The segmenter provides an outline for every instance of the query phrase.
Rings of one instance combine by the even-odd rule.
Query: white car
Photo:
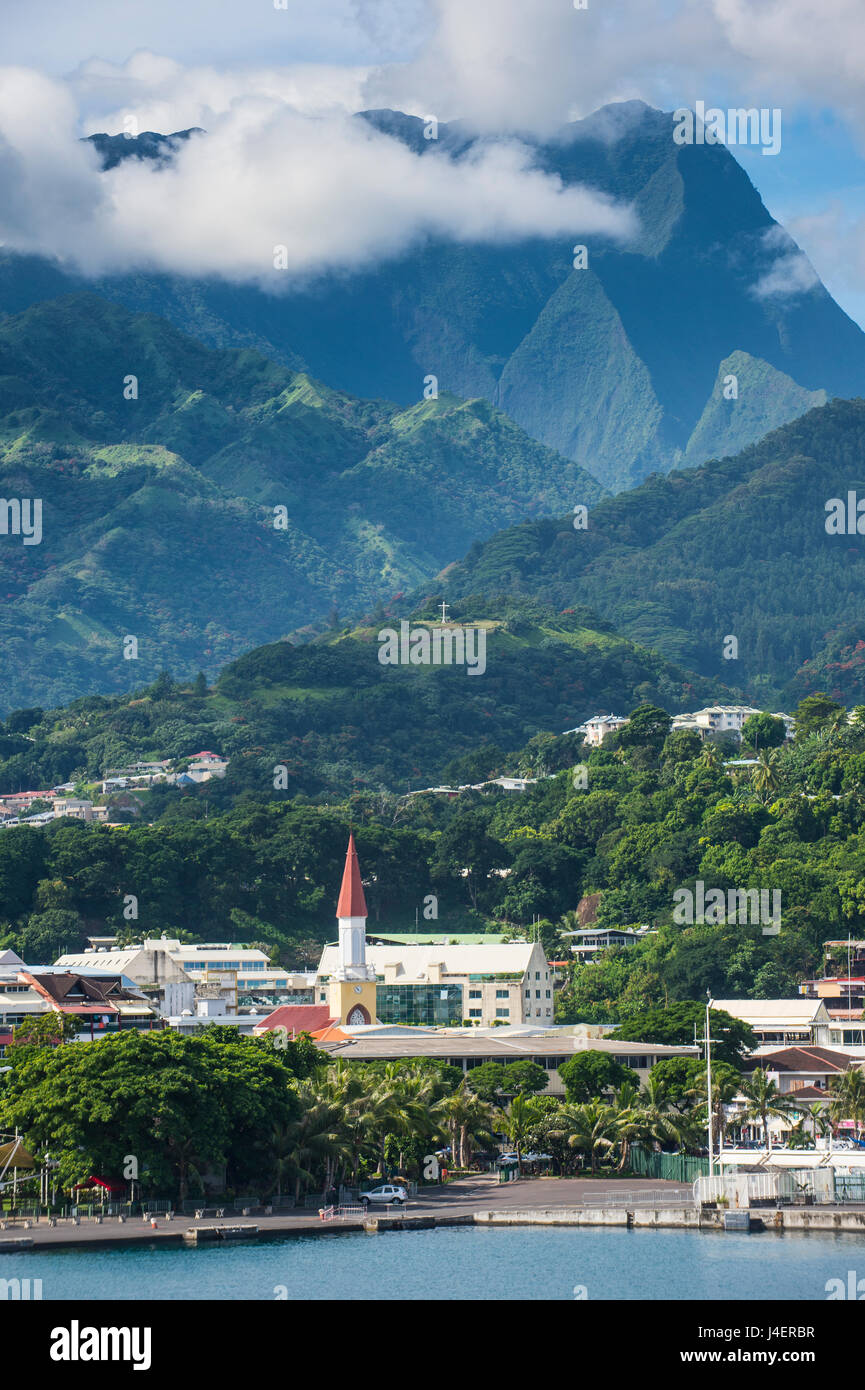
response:
[[[384,1184],[368,1192],[361,1194],[360,1199],[361,1204],[366,1208],[370,1203],[397,1205],[404,1205],[407,1199],[407,1192],[404,1187],[388,1184]]]

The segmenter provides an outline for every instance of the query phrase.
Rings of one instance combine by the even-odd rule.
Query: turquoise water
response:
[[[749,1299],[825,1300],[828,1279],[846,1279],[851,1269],[865,1279],[865,1239],[858,1235],[713,1233],[582,1228],[467,1228],[376,1234],[353,1234],[190,1248],[134,1247],[24,1253],[0,1258],[0,1278],[42,1279],[42,1299],[143,1300],[273,1300],[280,1297],[292,1300],[574,1300],[576,1286],[584,1286],[588,1300]]]

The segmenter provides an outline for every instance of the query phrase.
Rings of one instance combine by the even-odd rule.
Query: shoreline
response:
[[[0,1241],[0,1255],[165,1244],[193,1249],[204,1243],[208,1245],[302,1237],[326,1237],[347,1234],[374,1234],[464,1226],[483,1228],[519,1226],[634,1229],[697,1230],[725,1234],[723,1211],[700,1211],[690,1207],[633,1207],[548,1207],[494,1208],[463,1213],[446,1212],[355,1218],[325,1224],[315,1218],[265,1218],[249,1223],[247,1236],[242,1222],[171,1222],[155,1228],[95,1225],[91,1228],[32,1227],[29,1231],[10,1233]],[[754,1208],[751,1212],[751,1234],[818,1233],[865,1234],[865,1210],[844,1210],[837,1208]],[[206,1239],[190,1238],[187,1233],[206,1232]],[[220,1231],[231,1230],[231,1239],[220,1239]]]

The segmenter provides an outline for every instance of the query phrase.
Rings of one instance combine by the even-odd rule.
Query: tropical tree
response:
[[[531,1132],[537,1128],[544,1118],[545,1112],[537,1098],[522,1092],[514,1096],[504,1121],[506,1133],[513,1144],[517,1156],[519,1171],[523,1173],[523,1153]]]
[[[608,1153],[615,1145],[619,1137],[621,1120],[613,1105],[598,1101],[583,1104],[566,1104],[561,1107],[558,1120],[550,1126],[551,1137],[564,1140],[570,1149],[576,1150],[588,1157],[592,1173],[596,1173],[599,1153]]]
[[[433,1114],[450,1137],[453,1164],[464,1169],[469,1165],[475,1142],[493,1143],[493,1130],[498,1121],[493,1107],[474,1093],[464,1081],[454,1093],[441,1099],[434,1108]],[[529,1103],[524,1095],[516,1095],[510,1109]]]
[[[836,1123],[841,1120],[854,1121],[857,1137],[865,1120],[865,1074],[859,1066],[850,1066],[847,1071],[831,1078],[829,1085],[830,1100],[830,1115]]]
[[[758,798],[764,805],[773,801],[781,785],[780,760],[781,756],[779,748],[774,748],[769,751],[761,750],[758,755],[757,766],[753,769],[752,786]]]
[[[747,1123],[758,1119],[763,1130],[766,1151],[770,1150],[769,1123],[770,1118],[786,1118],[795,1110],[799,1109],[793,1098],[782,1094],[777,1085],[763,1068],[758,1067],[748,1079],[742,1081],[740,1089],[746,1103],[742,1118]]]

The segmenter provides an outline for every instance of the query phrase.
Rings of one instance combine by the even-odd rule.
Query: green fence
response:
[[[708,1158],[657,1152],[647,1150],[638,1145],[631,1147],[630,1164],[633,1172],[638,1175],[657,1179],[691,1183],[698,1177],[709,1175]]]

